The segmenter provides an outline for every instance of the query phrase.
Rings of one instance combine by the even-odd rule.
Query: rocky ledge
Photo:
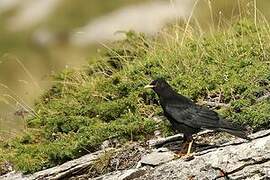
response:
[[[155,142],[154,144],[159,146],[161,141],[163,147],[146,149],[141,148],[142,154],[135,166],[124,170],[116,170],[113,172],[94,178],[88,176],[85,172],[89,171],[89,166],[105,152],[103,151],[96,152],[66,163],[59,166],[35,173],[31,175],[23,175],[20,173],[12,172],[0,177],[0,179],[7,180],[20,179],[24,180],[45,179],[84,179],[107,180],[127,180],[132,179],[143,180],[147,180],[151,179],[156,180],[164,179],[168,180],[191,179],[270,179],[270,130],[264,130],[251,135],[252,140],[248,141],[240,139],[234,139],[225,143],[220,142],[213,145],[209,145],[196,144],[194,149],[193,158],[178,158],[174,155],[175,143],[179,145],[180,135],[169,138],[167,145],[165,140]]]

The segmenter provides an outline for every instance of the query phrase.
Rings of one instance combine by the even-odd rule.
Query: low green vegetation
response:
[[[26,173],[33,172],[56,165],[75,158],[87,153],[98,150],[103,141],[109,139],[116,139],[121,143],[128,141],[143,141],[152,137],[155,130],[159,129],[166,135],[172,132],[165,123],[158,123],[152,120],[152,115],[162,115],[161,110],[158,104],[157,98],[153,92],[142,88],[154,78],[163,77],[180,93],[187,96],[197,102],[205,101],[219,97],[219,103],[229,104],[229,107],[222,107],[217,110],[224,116],[244,125],[249,125],[256,131],[270,126],[270,104],[269,99],[263,97],[269,92],[270,84],[270,48],[269,39],[270,31],[267,23],[255,24],[251,21],[243,19],[221,31],[207,34],[202,34],[194,28],[189,27],[184,31],[178,26],[172,27],[158,37],[150,39],[132,32],[127,33],[127,39],[117,43],[105,53],[96,59],[94,63],[80,71],[67,69],[55,77],[56,84],[37,101],[35,108],[36,116],[28,120],[28,131],[22,136],[10,141],[1,143],[0,150],[0,161],[9,161],[18,169]]]

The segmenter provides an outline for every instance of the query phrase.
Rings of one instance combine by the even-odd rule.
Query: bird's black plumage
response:
[[[160,105],[161,105],[165,115],[172,125],[174,129],[184,134],[185,140],[192,141],[192,135],[198,132],[203,129],[208,129],[215,130],[224,131],[244,139],[249,139],[244,131],[244,128],[223,118],[218,115],[218,113],[207,108],[196,104],[186,97],[181,95],[174,91],[170,85],[166,81],[162,79],[153,80],[148,87],[151,87],[156,93],[159,97],[160,101]]]

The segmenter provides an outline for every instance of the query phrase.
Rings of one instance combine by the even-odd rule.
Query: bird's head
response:
[[[158,95],[165,94],[170,90],[171,90],[171,88],[169,84],[163,79],[159,78],[160,79],[153,80],[150,84],[145,86],[144,88],[152,88]]]

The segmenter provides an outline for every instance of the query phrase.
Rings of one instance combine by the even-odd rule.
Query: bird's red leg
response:
[[[191,151],[193,142],[194,141],[192,137],[192,135],[190,136],[184,136],[184,141],[181,149],[178,153],[177,151],[177,156],[180,157],[184,156],[188,158],[190,157],[188,156],[192,157]]]
[[[194,159],[194,157],[192,153],[191,152],[192,145],[193,143],[193,139],[190,141],[189,142],[187,154],[183,156],[183,159],[186,161],[190,161],[190,160]]]
[[[186,140],[182,145],[181,150],[176,153],[178,157],[180,157],[186,155],[186,154],[188,143]]]

